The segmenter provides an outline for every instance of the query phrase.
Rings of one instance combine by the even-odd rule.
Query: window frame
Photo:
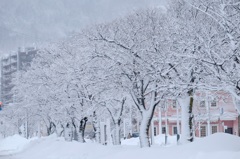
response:
[[[172,133],[173,131],[172,135],[177,135],[177,126],[175,125],[173,126],[172,127]],[[174,128],[176,128],[176,132],[175,134]]]
[[[211,125],[211,134],[213,134],[219,132],[218,127],[218,125]],[[216,127],[216,132],[213,133],[213,127]]]
[[[217,101],[218,100],[214,99],[210,101],[210,107],[213,108],[217,108]],[[213,107],[213,103],[215,103],[214,105]]]
[[[154,126],[154,131],[153,129],[154,133],[153,132],[154,136],[157,136],[157,127]]]
[[[206,125],[202,125],[201,127],[200,125],[200,137],[206,137],[207,135],[207,126]],[[205,129],[205,131],[206,132],[202,133],[202,127],[206,128]],[[204,134],[205,134],[205,135],[204,136]]]
[[[162,134],[165,134],[166,132],[166,128],[167,127],[163,126],[161,132],[162,130]]]

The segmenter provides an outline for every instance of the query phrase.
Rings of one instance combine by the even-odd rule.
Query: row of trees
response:
[[[63,42],[52,45],[45,49],[40,50],[28,71],[19,73],[16,78],[14,91],[15,101],[11,107],[6,107],[0,118],[6,118],[6,122],[12,123],[17,131],[23,122],[27,121],[32,130],[36,130],[36,123],[43,120],[48,130],[48,134],[53,133],[58,124],[63,130],[58,132],[59,136],[70,124],[73,129],[76,138],[83,142],[84,129],[81,124],[86,118],[94,113],[94,117],[98,116],[93,121],[96,138],[99,138],[98,121],[107,117],[111,118],[114,126],[114,144],[120,144],[120,126],[123,118],[129,111],[129,106],[134,105],[141,114],[140,137],[140,147],[150,146],[148,132],[155,108],[168,98],[174,98],[178,99],[184,114],[189,118],[183,123],[186,127],[182,133],[183,139],[193,141],[192,111],[194,90],[225,90],[231,92],[236,98],[240,99],[240,12],[240,2],[233,0],[188,1],[179,0],[169,3],[168,10],[154,9],[140,10],[120,19],[104,24],[97,25],[84,30],[80,33],[74,34]]]

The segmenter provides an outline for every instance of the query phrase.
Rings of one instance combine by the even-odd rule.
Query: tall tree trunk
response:
[[[153,115],[154,110],[152,111],[148,110],[148,111],[142,113],[142,118],[141,122],[139,135],[140,141],[140,145],[141,149],[143,147],[150,147],[149,134],[149,130],[151,122]]]
[[[190,89],[187,94],[188,95],[182,98],[183,99],[178,99],[178,101],[181,106],[181,120],[182,126],[181,126],[182,131],[181,140],[183,142],[189,142],[187,141],[193,142],[194,138],[194,134],[193,119],[194,118],[193,113],[193,100],[194,102],[193,93],[193,89]]]
[[[123,112],[126,99],[127,98],[124,98],[121,100],[121,104],[120,111],[118,111],[117,115],[112,113],[112,112],[108,107],[107,109],[109,112],[111,116],[112,120],[114,124],[115,131],[114,136],[114,145],[121,145],[120,132],[120,127],[122,119],[122,116]]]
[[[72,129],[73,140],[78,141],[79,139],[79,138],[78,135],[79,137],[78,131],[77,131],[79,126],[78,125],[77,123],[76,125],[75,118],[72,118],[73,131]]]
[[[85,142],[84,135],[86,124],[86,122],[89,120],[87,119],[89,118],[85,117],[80,121],[79,132],[79,137],[78,135],[79,139],[79,142],[84,143]]]
[[[120,124],[121,120],[117,120],[119,121],[113,125],[115,125],[115,139],[114,144],[117,145],[121,145],[120,134]]]
[[[140,131],[139,135],[140,141],[140,147],[150,147],[149,134],[149,129],[154,112],[156,107],[159,103],[160,101],[160,97],[158,100],[157,98],[159,94],[158,93],[156,89],[157,89],[157,85],[155,81],[151,88],[152,92],[151,91],[150,104],[146,99],[145,92],[146,92],[148,85],[149,87],[149,83],[148,81],[145,85],[142,79],[141,81],[140,88],[141,86],[140,93],[140,99],[139,96],[135,96],[138,94],[131,93],[133,100],[135,103],[141,114],[142,119],[141,120]],[[150,105],[147,105],[148,104]]]
[[[93,114],[93,118],[92,125],[93,123],[94,136],[97,143],[100,143],[100,125],[97,118],[97,117],[95,110]]]
[[[145,109],[141,109],[141,114],[142,118],[140,128],[140,145],[141,149],[143,147],[150,147],[149,134],[149,130],[154,113],[156,107],[160,101],[161,100],[157,101],[156,100],[157,94],[156,92],[152,92],[151,95],[152,95],[151,100],[151,102],[148,109],[147,110],[145,106]]]
[[[47,131],[48,135],[49,135],[53,134],[56,130],[56,125],[52,122],[51,121],[48,128],[47,126]]]
[[[190,134],[189,125],[188,127],[189,123],[189,120],[188,115],[189,109],[188,109],[190,98],[191,97],[187,96],[185,97],[184,97],[180,99],[178,99],[178,101],[181,107],[181,142],[184,143],[189,142]]]
[[[65,141],[72,141],[73,137],[73,130],[71,124],[67,123],[67,124],[64,130],[64,135]]]
[[[192,89],[188,92],[189,98],[190,96],[189,107],[189,113],[188,111],[189,116],[188,114],[189,120],[189,124],[188,122],[189,128],[189,132],[190,130],[189,135],[189,141],[192,142],[193,142],[194,138],[194,134],[192,133],[194,133],[193,124],[193,117],[194,119],[193,110],[193,100],[194,102],[193,96],[193,92],[194,94],[193,89]]]

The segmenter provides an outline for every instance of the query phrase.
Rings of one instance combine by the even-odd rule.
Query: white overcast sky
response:
[[[91,25],[93,23],[98,23],[111,20],[124,15],[140,8],[155,7],[164,6],[167,0],[0,0],[0,52],[8,53],[8,51],[15,50],[20,46],[30,46],[34,44],[46,43],[50,41],[56,41],[66,36],[70,32],[79,30],[87,25]]]

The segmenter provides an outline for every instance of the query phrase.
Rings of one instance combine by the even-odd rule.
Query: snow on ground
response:
[[[129,139],[123,140],[121,142],[122,145],[138,145],[139,147],[140,143],[139,138],[133,138]],[[165,135],[157,135],[159,136],[155,136],[154,139],[153,143],[158,145],[163,145],[161,146],[165,145]],[[168,136],[167,139],[167,146],[170,146],[177,145],[177,137],[175,136]]]
[[[22,137],[19,135],[16,135],[8,137],[4,139],[1,139],[0,142],[0,155],[9,154],[17,153],[18,152],[22,151],[25,147],[31,140],[27,140],[27,139]]]
[[[133,138],[121,141],[123,145],[119,146],[105,146],[98,144],[90,142],[84,144],[76,142],[67,142],[62,138],[58,138],[55,136],[46,137],[25,142],[23,142],[23,139],[15,136],[16,143],[23,143],[18,146],[17,150],[22,150],[21,152],[12,156],[11,155],[11,159],[43,159],[41,158],[48,159],[124,159],[122,158],[131,159],[144,159],[148,158],[155,159],[163,158],[172,159],[214,159],[212,158],[221,159],[239,159],[240,153],[240,138],[236,136],[231,135],[222,133],[218,133],[208,137],[199,139],[193,143],[190,143],[182,145],[176,145],[176,137],[169,137],[169,142],[168,146],[163,146],[164,140],[164,136],[159,136],[155,138],[155,144],[150,148],[139,148],[138,142],[139,144],[138,138]],[[4,143],[8,144],[9,141],[10,145],[8,148],[12,149],[14,147],[13,140],[14,136],[0,141],[0,146]],[[3,145],[0,149],[0,157],[2,151]],[[7,150],[7,146],[3,149]]]

